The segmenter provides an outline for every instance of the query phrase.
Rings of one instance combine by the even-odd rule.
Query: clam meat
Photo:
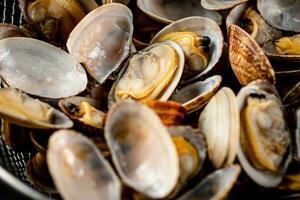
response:
[[[145,101],[157,99],[162,100],[167,100],[175,89],[182,75],[184,63],[184,57],[182,49],[175,43],[171,41],[166,41],[164,42],[155,44],[150,46],[142,51],[137,53],[130,59],[129,64],[125,72],[118,81],[114,89],[114,95],[116,100],[119,101],[125,99],[133,99],[141,101]]]
[[[277,95],[262,90],[252,85],[243,87],[238,95],[238,99],[240,114],[241,131],[240,142],[238,153],[239,160],[247,174],[257,183],[265,187],[273,187],[279,184],[285,172],[290,160],[291,154],[290,149],[291,137],[288,130],[282,105]]]

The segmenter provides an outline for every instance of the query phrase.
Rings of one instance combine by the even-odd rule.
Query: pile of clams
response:
[[[300,1],[292,0],[255,1],[239,0],[174,0],[100,1],[88,0],[18,0],[25,23],[21,27],[4,23],[0,24],[0,102],[1,138],[8,147],[16,151],[31,151],[33,156],[26,164],[24,173],[33,187],[54,197],[73,200],[90,199],[122,200],[167,199],[189,200],[198,199],[239,199],[265,196],[271,199],[295,197],[300,194],[300,16]]]

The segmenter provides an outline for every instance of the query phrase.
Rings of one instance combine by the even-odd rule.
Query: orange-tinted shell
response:
[[[242,29],[236,25],[231,25],[228,32],[229,36],[229,57],[232,68],[241,85],[246,85],[252,81],[259,79],[264,79],[269,81],[275,85],[275,73],[270,62],[262,50],[254,39],[246,32]]]
[[[179,125],[186,115],[186,109],[180,104],[175,102],[169,101],[148,101],[150,102],[146,102],[146,105],[152,109],[160,118],[164,125],[168,126],[175,125]]]

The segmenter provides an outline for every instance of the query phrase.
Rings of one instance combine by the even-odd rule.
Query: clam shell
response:
[[[271,82],[271,83],[275,83],[275,73],[270,62],[262,50],[253,38],[249,34],[239,27],[235,25],[231,25],[229,28],[229,57],[232,68],[241,85],[246,85],[252,81],[259,79],[265,79]]]
[[[206,158],[207,147],[205,138],[199,129],[195,129],[190,126],[172,126],[167,128],[174,141],[174,137],[179,137],[184,139],[188,143],[196,150],[197,157],[189,151],[188,153],[184,151],[185,146],[181,144],[177,146],[176,145],[178,152],[182,151],[185,153],[179,153],[180,171],[180,175],[179,180],[175,189],[172,193],[171,198],[175,195],[188,184],[191,179],[195,177],[199,173],[202,168]]]
[[[200,130],[205,136],[207,141],[208,151],[208,156],[212,163],[215,168],[220,168],[223,166],[227,166],[231,165],[234,161],[236,156],[238,146],[240,126],[238,122],[239,122],[240,118],[238,109],[237,102],[235,95],[231,89],[224,86],[209,102],[200,115],[199,119],[198,126]]]
[[[64,51],[50,44],[34,39],[22,37],[14,37],[0,40],[0,76],[5,83],[11,87],[19,89],[27,93],[41,97],[57,99],[58,98],[73,96],[85,90],[87,83],[87,77],[86,73],[79,63],[76,62],[74,58]]]
[[[156,43],[142,50],[142,51],[146,51],[158,45],[167,45],[173,48],[175,51],[178,57],[178,65],[177,70],[176,70],[170,83],[168,83],[168,84],[157,98],[157,100],[163,101],[167,101],[169,99],[173,92],[176,88],[180,80],[183,73],[184,65],[184,54],[180,46],[174,42],[170,41],[163,41],[165,42]],[[109,108],[113,103],[120,101],[120,100],[115,97],[115,89],[119,81],[122,77],[123,73],[124,74],[126,70],[125,67],[119,74],[119,78],[117,79],[113,85],[109,94],[108,101]]]
[[[240,4],[249,1],[247,0],[201,0],[201,5],[205,8],[209,10],[223,10],[232,8]]]
[[[170,99],[171,100],[181,103],[186,109],[188,113],[191,113],[198,110],[204,106],[206,105],[209,100],[217,91],[221,83],[222,79],[222,77],[218,75],[215,75],[203,81],[199,81],[191,84],[181,89],[173,94]]]
[[[36,99],[34,99],[23,93],[14,89],[5,89],[0,89],[0,117],[10,122],[18,125],[24,127],[30,128],[47,129],[51,129],[70,128],[73,126],[73,122],[66,116],[61,112],[53,108],[49,105]],[[51,113],[50,119],[43,119],[48,111]]]
[[[285,55],[279,54],[277,50],[276,51],[276,47],[273,42],[274,41],[271,41],[267,43],[262,47],[263,50],[269,58],[273,59],[280,60],[288,62],[300,62],[300,55]]]
[[[243,16],[245,11],[246,11],[249,6],[249,3],[245,2],[247,3],[243,3],[239,5],[238,5],[231,10],[226,18],[226,27],[228,31],[230,25],[239,25],[241,20]]]
[[[243,169],[251,179],[261,186],[266,187],[275,187],[281,182],[284,175],[290,163],[292,154],[291,152],[291,148],[288,149],[285,157],[280,168],[277,172],[271,172],[254,167],[253,165],[248,159],[243,151],[240,141],[238,144],[238,153],[237,151],[238,158],[243,168]],[[267,95],[271,98],[276,99],[280,104],[280,100],[277,95],[272,93],[271,90],[262,89],[262,88],[266,88],[266,85],[261,88],[258,87],[258,83],[243,87],[240,91],[237,96],[238,103],[238,107],[241,113],[242,110],[246,104],[246,100],[248,96],[252,94],[261,95]],[[241,127],[241,133],[243,132],[242,128],[244,127],[242,125]],[[265,84],[267,84],[266,81]],[[269,85],[271,85],[270,82]],[[274,95],[272,96],[269,95]]]
[[[104,127],[105,115],[105,113],[99,110],[97,108],[100,106],[100,102],[94,99],[89,98],[85,97],[79,97],[74,96],[66,99],[60,100],[58,104],[59,108],[70,118],[75,122],[75,127],[82,131],[82,132],[90,134],[99,136],[99,135]],[[103,124],[101,124],[101,128],[92,126],[80,120],[78,116],[76,116],[76,114],[70,110],[70,105],[72,105],[73,109],[78,109],[79,111],[80,103],[82,102],[86,102],[92,107],[97,109],[97,110],[97,114],[96,115],[97,119],[96,120]]]
[[[194,188],[189,191],[178,199],[179,200],[199,200],[197,199],[206,200],[218,200],[225,199],[236,182],[241,171],[241,169],[239,165],[234,165],[227,167],[216,171],[209,175],[203,180]]]
[[[50,137],[48,145],[47,158],[47,162],[49,169],[51,175],[58,190],[64,199],[70,199],[79,200],[83,199],[96,200],[104,199],[111,200],[117,200],[121,199],[121,184],[116,174],[95,145],[87,138],[72,130],[59,130]]]
[[[222,22],[222,17],[218,12],[214,11],[207,10],[201,6],[201,4],[199,0],[184,0],[186,1],[178,0],[169,1],[153,0],[137,0],[137,4],[139,8],[140,9],[146,14],[153,18],[154,19],[167,24],[174,22],[183,18],[189,17],[192,16],[200,16],[210,18],[210,19],[215,21],[219,26]]]
[[[211,71],[216,64],[217,64],[221,57],[223,50],[223,35],[221,30],[219,26],[213,21],[207,18],[201,17],[189,17],[177,21],[172,23],[164,28],[159,32],[155,35],[150,44],[153,44],[158,41],[161,36],[174,32],[180,32],[185,31],[194,32],[199,36],[207,36],[210,38],[212,47],[209,64],[208,65],[204,71],[191,79],[187,82],[195,81],[194,80],[202,77]]]
[[[109,148],[112,154],[112,159],[114,164],[124,183],[133,188],[137,191],[151,198],[163,198],[169,195],[175,187],[179,176],[179,160],[175,146],[166,128],[162,123],[159,118],[151,109],[136,102],[125,102],[123,101],[113,106],[109,111],[107,115],[107,119],[105,125],[105,137]]]
[[[109,3],[111,4],[106,4],[95,9],[82,19],[78,25],[72,31],[67,42],[67,46],[70,53],[72,55],[78,60],[76,61],[83,63],[90,75],[102,84],[112,73],[118,69],[124,60],[129,54],[133,30],[133,17],[131,12],[128,7],[118,3]]]
[[[278,0],[271,0],[273,1],[265,0],[258,0],[257,3],[257,7],[261,14],[268,23],[273,26],[279,29],[290,31],[300,32],[300,16],[299,12],[300,8],[300,1],[294,0],[284,0],[286,1]]]
[[[180,104],[175,102],[169,101],[158,101],[154,100],[154,101],[145,102],[145,104],[153,110],[160,118],[164,125],[168,126],[175,125],[179,125],[180,123],[184,118],[186,114],[186,109]]]

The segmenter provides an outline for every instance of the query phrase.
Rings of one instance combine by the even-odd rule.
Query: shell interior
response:
[[[116,3],[112,3],[110,4],[106,4],[95,9],[91,12],[83,19],[80,22],[72,31],[67,42],[67,46],[70,53],[72,55],[76,58],[78,62],[83,63],[90,75],[102,84],[114,71],[118,69],[124,60],[129,54],[133,29],[133,17],[131,11],[124,5]]]
[[[66,116],[61,112],[55,109],[49,105],[36,99],[34,99],[21,92],[14,89],[0,89],[0,114],[2,118],[13,123],[23,127],[45,129],[49,129],[70,128],[73,126],[73,122]]]
[[[177,21],[170,24],[157,33],[154,37],[150,43],[151,44],[158,42],[161,37],[170,33],[177,32],[194,32],[200,37],[206,36],[210,38],[211,44],[211,48],[210,59],[209,63],[206,67],[206,69],[189,80],[187,81],[190,82],[203,76],[212,70],[212,69],[218,62],[222,54],[223,50],[223,35],[221,30],[219,26],[213,21],[207,18],[201,17],[189,17]]]
[[[54,46],[36,39],[21,37],[2,39],[0,42],[0,76],[10,87],[17,88],[27,93],[38,96],[48,98],[60,98],[73,96],[85,90],[87,83],[87,76],[85,71],[74,58],[64,51]]]
[[[99,199],[116,200],[121,200],[121,184],[117,176],[110,165],[105,159],[98,149],[89,139],[74,131],[70,130],[59,130],[52,135],[49,140],[47,155],[47,162],[49,169],[51,175],[57,188],[64,199],[72,199],[76,200],[85,199],[95,200]]]
[[[168,132],[156,114],[151,109],[136,102],[125,102],[123,101],[113,106],[108,113],[105,125],[105,137],[110,150],[112,154],[113,161],[124,183],[128,185],[144,195],[153,198],[164,198],[173,190],[176,185],[179,175],[179,161],[175,146]]]
[[[222,17],[218,12],[214,11],[207,10],[201,6],[201,4],[199,0],[188,0],[190,1],[175,0],[171,1],[167,0],[161,1],[163,0],[138,0],[137,3],[138,7],[145,13],[151,17],[165,23],[171,23],[180,19],[192,16],[200,16],[209,18],[215,21],[216,23],[221,24],[222,22]]]

